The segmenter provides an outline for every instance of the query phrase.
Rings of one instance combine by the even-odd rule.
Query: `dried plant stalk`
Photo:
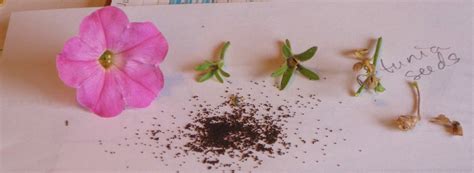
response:
[[[414,82],[410,85],[415,89],[416,95],[416,115],[402,115],[400,116],[396,119],[396,123],[399,129],[406,131],[407,131],[414,128],[416,126],[417,122],[421,120],[421,115],[420,110],[421,100],[419,88],[417,82]]]
[[[358,90],[355,92],[354,96],[359,96],[364,89],[373,90],[378,93],[384,92],[386,90],[385,89],[381,83],[379,78],[376,75],[376,67],[379,56],[380,48],[381,50],[382,37],[379,37],[377,40],[375,53],[372,59],[368,57],[367,58],[368,50],[369,49],[363,49],[357,50],[354,52],[354,56],[360,61],[354,64],[353,66],[353,70],[355,71],[359,71],[363,69],[367,72],[367,73],[358,75],[357,80],[360,86]],[[360,79],[360,77],[365,77],[365,79]]]

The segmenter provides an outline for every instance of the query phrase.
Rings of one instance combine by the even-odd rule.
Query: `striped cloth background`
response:
[[[151,5],[165,5],[182,4],[186,4],[205,3],[223,3],[244,2],[260,2],[271,1],[269,0],[112,0],[111,5],[122,6],[130,6]]]

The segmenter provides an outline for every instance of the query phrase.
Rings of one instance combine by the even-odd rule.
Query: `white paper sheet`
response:
[[[165,88],[161,95],[149,108],[125,110],[120,116],[110,119],[100,118],[78,106],[73,89],[66,87],[56,76],[55,57],[66,40],[76,34],[81,19],[96,9],[81,9],[23,12],[13,14],[3,56],[0,63],[1,167],[2,172],[207,172],[206,166],[196,161],[195,156],[173,159],[171,153],[165,155],[166,163],[154,158],[153,151],[162,151],[164,147],[150,148],[136,146],[132,143],[147,141],[134,136],[134,129],[143,130],[153,128],[150,122],[155,115],[164,129],[173,129],[190,121],[185,113],[193,108],[187,100],[195,94],[212,104],[219,103],[225,95],[226,86],[234,93],[239,87],[243,93],[274,95],[269,98],[259,97],[258,101],[268,100],[273,104],[282,104],[282,97],[294,101],[301,95],[315,94],[321,101],[316,109],[294,108],[299,112],[306,113],[289,120],[289,141],[299,143],[298,135],[309,139],[314,137],[321,138],[321,142],[314,145],[305,144],[298,148],[290,148],[289,155],[272,158],[262,157],[264,163],[255,169],[252,163],[244,163],[241,171],[248,172],[472,172],[472,144],[472,29],[471,5],[469,1],[459,2],[383,2],[369,1],[336,3],[323,2],[289,3],[222,4],[210,5],[129,7],[124,9],[132,21],[152,21],[159,27],[169,41],[170,51],[162,66],[166,79]],[[351,93],[357,86],[352,66],[356,61],[346,54],[352,50],[373,45],[373,38],[384,37],[381,56],[385,66],[401,61],[405,65],[392,73],[380,67],[380,75],[387,91],[381,94],[364,93],[359,97],[352,97]],[[290,39],[294,48],[298,52],[316,44],[319,48],[316,57],[305,64],[319,73],[323,79],[319,81],[310,81],[299,75],[294,78],[287,89],[280,91],[272,86],[274,79],[270,78],[270,73],[279,67],[280,60],[280,42],[286,38]],[[191,69],[197,64],[212,57],[217,47],[226,39],[232,42],[226,61],[226,68],[232,75],[230,79],[233,84],[218,84],[215,80],[199,84],[194,79],[197,73]],[[401,132],[388,124],[399,115],[411,113],[414,103],[412,91],[406,82],[414,78],[404,76],[416,74],[422,68],[435,70],[429,75],[422,75],[419,81],[422,97],[422,121],[411,132]],[[427,120],[441,113],[447,114],[451,118],[461,122],[465,133],[463,137],[453,137],[439,125],[432,124]],[[422,59],[406,62],[411,55],[419,57],[421,51],[428,56]],[[250,80],[264,83],[266,87],[251,85]],[[333,133],[326,132],[323,128],[344,129]],[[123,138],[129,138],[130,147],[124,147],[127,143]],[[317,128],[321,128],[320,134],[314,134]],[[300,128],[297,134],[293,134],[295,128]],[[172,113],[177,119],[169,118]],[[177,164],[187,161],[181,167]],[[439,56],[444,56],[440,64]],[[176,141],[179,146],[184,141]],[[236,168],[224,168],[228,171]]]

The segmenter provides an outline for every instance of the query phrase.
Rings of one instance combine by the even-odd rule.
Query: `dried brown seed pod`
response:
[[[365,80],[365,86],[369,89],[374,89],[378,84],[380,80],[380,79],[375,76],[375,75],[372,75],[368,76],[367,80]]]
[[[452,124],[452,132],[454,135],[463,136],[463,130],[461,124],[457,121],[453,121]]]
[[[419,120],[418,117],[411,115],[401,115],[403,116],[399,116],[396,120],[396,123],[399,129],[406,131],[407,131],[414,128]]]
[[[463,136],[463,130],[461,124],[457,121],[452,121],[443,114],[441,114],[436,117],[430,120],[431,122],[445,126],[445,127],[450,129],[450,132],[454,135]]]

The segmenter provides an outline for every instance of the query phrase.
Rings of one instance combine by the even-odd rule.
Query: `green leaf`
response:
[[[317,50],[317,47],[312,47],[310,48],[304,52],[300,54],[296,55],[295,56],[296,59],[302,61],[306,61],[312,58],[315,54]]]
[[[209,79],[214,75],[215,71],[213,70],[214,71],[210,71],[201,76],[198,80],[198,82],[203,82]]]
[[[378,85],[373,89],[377,92],[380,93],[385,91],[385,89],[379,81]]]
[[[286,63],[282,65],[282,66],[270,75],[273,77],[277,77],[283,75],[283,74],[288,68],[287,64]]]
[[[218,69],[219,71],[222,75],[222,76],[226,77],[230,77],[230,74],[226,72],[220,68]]]
[[[294,72],[295,68],[288,68],[284,73],[282,79],[280,87],[280,90],[282,90],[286,87]]]
[[[195,67],[195,70],[198,71],[203,71],[209,69],[213,64],[213,63],[209,61],[205,61],[205,62]]]
[[[222,48],[220,52],[220,56],[219,56],[221,60],[223,60],[226,52],[229,46],[230,46],[230,42],[228,41],[226,42],[225,42],[223,47]]]
[[[223,83],[224,82],[222,78],[218,72],[215,72],[215,75],[217,79],[220,83]]]
[[[282,55],[283,53],[284,57],[289,58],[293,56],[291,51],[291,47],[290,49],[286,44],[283,44],[282,49]]]
[[[301,65],[298,65],[297,68],[298,71],[306,77],[311,80],[318,80],[320,79],[318,75],[310,70]]]
[[[291,50],[291,45],[289,40],[287,39],[286,38],[285,42],[289,49],[290,48]]]

